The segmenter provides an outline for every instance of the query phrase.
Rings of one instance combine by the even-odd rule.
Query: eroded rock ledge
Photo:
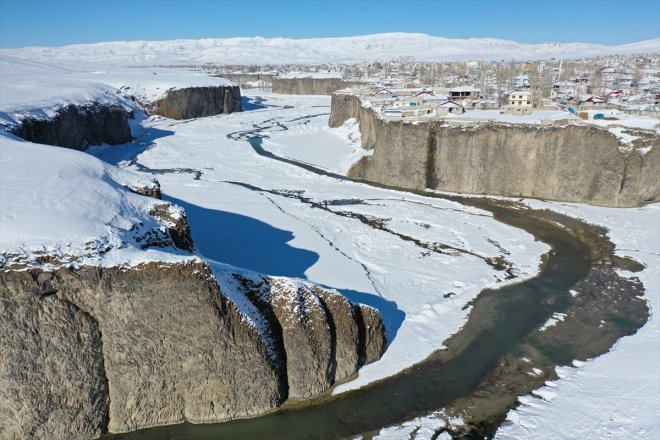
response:
[[[38,269],[0,272],[0,374],[0,438],[89,439],[107,432],[123,432],[186,421],[196,423],[217,422],[260,415],[279,407],[286,399],[300,399],[320,394],[337,381],[353,375],[362,364],[377,360],[385,349],[384,325],[377,310],[352,303],[339,294],[301,281],[243,273],[214,273],[200,260],[177,263],[146,263],[130,269],[87,267],[46,272]]]
[[[285,78],[272,77],[272,93],[303,95],[332,95],[335,91],[360,85],[361,83],[348,81],[338,78]]]
[[[660,136],[639,132],[633,133],[648,151],[641,155],[635,147],[625,152],[615,135],[602,128],[590,126],[545,127],[522,124],[510,124],[487,122],[472,126],[460,126],[434,122],[418,123],[388,122],[378,118],[374,111],[362,106],[357,96],[345,93],[333,94],[330,123],[335,128],[351,117],[359,120],[363,148],[373,150],[373,154],[356,163],[349,172],[349,176],[395,186],[416,189],[427,188],[456,192],[538,198],[619,207],[630,207],[660,200]]]
[[[9,132],[30,142],[63,147],[84,151],[88,146],[106,144],[114,145],[130,142],[132,138],[129,120],[134,117],[134,112],[120,100],[115,103],[104,103],[90,102],[86,104],[70,104],[55,110],[52,117],[35,114],[24,115],[7,128]],[[165,97],[154,102],[140,104],[151,113],[175,119],[185,119],[225,114],[242,111],[240,90],[238,86],[214,86],[212,87],[194,87],[169,90]]]
[[[78,105],[70,104],[55,111],[55,115],[51,118],[31,116],[27,116],[10,129],[12,133],[30,142],[65,147],[80,150],[86,149],[88,145],[113,144],[119,144],[129,142],[132,138],[128,119],[133,117],[132,113],[119,103],[113,104],[99,104],[94,102],[84,105]]]
[[[232,113],[242,111],[240,88],[237,86],[210,86],[208,87],[193,87],[169,90],[165,97],[147,105],[147,107],[151,113],[175,119],[186,119]]]

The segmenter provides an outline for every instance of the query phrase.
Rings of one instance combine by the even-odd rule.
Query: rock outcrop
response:
[[[273,74],[261,73],[224,73],[217,76],[230,80],[241,87],[251,87],[246,83],[257,83],[262,85],[265,87],[271,87],[272,85]]]
[[[247,277],[236,274],[234,276],[250,300],[256,305],[274,338],[280,345],[281,358],[285,361],[286,380],[289,398],[298,400],[316,396],[329,388],[333,383],[346,379],[356,373],[359,366],[379,360],[386,347],[385,330],[380,313],[371,307],[353,304],[342,295],[316,286],[279,277]]]
[[[286,78],[272,77],[272,91],[275,93],[301,95],[331,95],[337,90],[359,86],[360,83],[343,80],[339,78],[314,78],[310,77],[298,78]]]
[[[207,87],[193,87],[169,90],[164,98],[158,100],[148,105],[149,112],[174,119],[186,119],[232,113],[242,111],[240,88],[237,86],[212,86]]]
[[[89,267],[63,268],[48,273],[37,269],[0,272],[0,381],[0,438],[89,439],[107,432],[126,432],[142,428],[182,422],[203,423],[258,416],[278,407],[287,399],[302,399],[320,394],[337,381],[353,375],[362,364],[379,358],[385,347],[384,328],[379,313],[370,307],[352,304],[341,295],[301,281],[250,274],[229,274],[219,283],[207,265],[199,260],[177,263],[146,263],[130,269]],[[246,305],[235,302],[240,297],[258,312],[246,316]]]
[[[49,118],[27,115],[11,129],[12,133],[30,142],[82,150],[86,149],[88,145],[113,144],[119,144],[129,142],[132,138],[128,121],[133,115],[120,104],[103,104],[92,103],[85,105],[76,105],[70,104],[55,111],[55,115]]]
[[[362,106],[357,96],[341,93],[333,95],[330,126],[340,126],[347,118],[358,118],[363,148],[375,150],[373,155],[362,159],[352,167],[348,175],[389,185],[417,189],[426,188],[457,192],[538,198],[616,207],[629,207],[660,200],[660,137],[644,132],[630,132],[640,138],[639,143],[626,152],[615,135],[603,128],[592,126],[534,126],[526,124],[482,123],[475,126],[455,126],[436,121],[424,123],[387,122],[377,117],[374,111]],[[649,151],[642,155],[636,148],[646,145]]]

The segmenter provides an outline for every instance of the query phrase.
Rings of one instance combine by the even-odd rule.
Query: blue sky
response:
[[[383,0],[190,0],[186,1],[172,0],[0,0],[0,47],[49,46],[119,40],[162,40],[182,38],[210,38],[250,36],[304,38],[360,35],[385,32],[418,32],[453,38],[490,37],[533,43],[553,41],[619,44],[660,37],[660,0]]]

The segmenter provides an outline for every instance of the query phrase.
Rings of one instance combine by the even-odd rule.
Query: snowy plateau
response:
[[[94,146],[82,152],[26,142],[6,132],[0,133],[0,256],[3,264],[15,263],[50,270],[58,264],[132,267],[144,262],[206,261],[221,282],[228,272],[244,270],[304,280],[341,292],[352,301],[379,308],[384,320],[389,345],[381,360],[362,368],[354,379],[333,388],[335,396],[396,374],[428,357],[464,325],[474,300],[484,288],[496,288],[535,277],[549,247],[525,232],[495,220],[490,212],[451,201],[339,179],[360,158],[371,153],[361,149],[358,124],[353,120],[338,128],[329,128],[330,97],[281,95],[257,91],[243,92],[243,112],[179,121],[145,114],[127,95],[154,101],[170,88],[228,84],[194,69],[134,66],[214,62],[232,63],[271,62],[309,63],[388,59],[395,55],[414,55],[419,59],[464,59],[485,54],[492,58],[534,58],[657,51],[659,39],[617,47],[580,44],[525,45],[500,39],[454,40],[414,34],[386,34],[329,40],[301,40],[245,38],[159,42],[124,42],[0,51],[0,124],[11,125],[28,116],[48,117],[67,104],[118,103],[136,113],[130,124],[134,140],[127,144]],[[635,258],[645,269],[633,275],[641,278],[652,317],[636,334],[620,339],[609,352],[594,359],[558,369],[559,380],[551,382],[531,396],[522,396],[518,407],[511,410],[495,438],[508,439],[660,438],[660,204],[624,209],[522,199],[531,208],[556,211],[607,228],[618,255]],[[153,187],[157,182],[173,218],[186,213],[197,249],[191,254],[172,247],[145,250],[135,241],[136,231],[162,231],[167,222],[150,214],[158,200],[135,194],[127,189]],[[440,427],[462,423],[438,412],[381,429],[375,438],[430,438]],[[263,137],[261,147],[271,154],[329,171],[327,176],[256,153],[248,134],[257,130]],[[504,255],[511,264],[511,281],[485,260]],[[424,252],[415,241],[449,246],[453,252]],[[376,228],[359,218],[385,223],[387,228]]]

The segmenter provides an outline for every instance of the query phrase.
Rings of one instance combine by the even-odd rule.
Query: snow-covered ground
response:
[[[0,54],[0,122],[12,122],[27,114],[38,116],[53,117],[55,109],[68,104],[86,104],[92,101],[100,103],[120,103],[127,106],[133,105],[127,97],[132,95],[144,102],[150,102],[163,97],[168,90],[173,88],[228,85],[232,83],[220,77],[212,77],[197,69],[176,69],[159,67],[147,68],[136,68],[86,63],[82,64],[60,63],[49,64]]]
[[[197,246],[206,258],[268,274],[298,277],[338,290],[353,300],[378,307],[385,319],[390,345],[382,360],[362,369],[357,379],[339,387],[335,392],[341,392],[393,374],[421,360],[440,347],[445,339],[461,327],[469,311],[461,309],[485,287],[503,285],[504,275],[484,262],[484,258],[510,253],[505,259],[513,262],[520,279],[534,275],[546,246],[525,233],[495,221],[489,213],[448,201],[411,195],[317,175],[294,166],[257,155],[240,133],[254,130],[253,123],[264,128],[264,148],[339,170],[345,169],[345,159],[329,151],[355,132],[351,126],[332,130],[327,128],[330,97],[265,95],[264,109],[181,122],[156,117],[148,121],[148,131],[162,133],[147,150],[138,156],[138,166],[155,171],[177,167],[189,172],[165,172],[158,176],[164,196],[186,209]],[[401,237],[409,236],[430,243],[442,243],[457,248],[445,254],[435,253]],[[128,146],[95,149],[98,156],[112,162],[126,157]],[[353,155],[359,141],[352,141],[340,147],[344,153]],[[380,230],[366,223],[365,219],[383,223],[389,231]],[[203,172],[197,181],[193,169]],[[294,139],[293,147],[287,146],[290,139]]]
[[[372,35],[338,38],[296,39],[251,37],[190,40],[152,41],[122,41],[52,47],[31,47],[16,49],[1,49],[0,53],[44,62],[73,61],[81,63],[107,63],[145,66],[198,63],[239,64],[303,64],[345,62],[358,62],[364,60],[378,60],[385,61],[402,56],[414,56],[417,61],[459,60],[530,59],[581,57],[615,54],[646,53],[658,53],[660,49],[660,38],[617,46],[608,46],[584,43],[554,43],[528,44],[507,40],[488,38],[452,39],[416,33],[385,33]]]
[[[462,115],[449,117],[448,120],[457,121],[490,121],[510,123],[536,124],[540,124],[546,121],[553,121],[572,120],[576,122],[595,125],[603,127],[638,128],[646,130],[651,130],[660,133],[660,119],[647,116],[639,116],[627,114],[621,111],[608,109],[608,110],[588,110],[589,119],[585,120],[580,119],[577,115],[561,110],[539,110],[527,115],[515,115],[503,113],[501,110],[469,110]],[[593,119],[594,114],[601,114],[614,119]]]
[[[495,109],[493,110],[468,110],[464,114],[457,116],[452,115],[451,120],[460,121],[466,120],[489,121],[512,123],[541,124],[544,120],[562,120],[571,119],[580,120],[577,116],[561,110],[550,110],[536,111],[527,115],[516,115],[504,113],[501,110]]]
[[[276,138],[265,139],[263,147],[267,150],[280,156],[306,162],[339,174],[346,174],[351,166],[361,158],[373,154],[373,150],[365,150],[361,148],[359,126],[357,120],[352,119],[342,126],[335,128],[330,128],[327,123],[323,124],[326,118],[318,118],[311,124],[297,124],[290,127],[287,131],[279,132]]]
[[[115,103],[122,100],[122,95],[115,88],[97,81],[95,77],[85,74],[79,68],[60,64],[51,65],[0,55],[0,120],[6,120],[12,114],[31,113],[52,116],[52,109],[69,103],[78,104],[87,103],[91,101]]]
[[[179,261],[193,257],[188,253],[176,250],[173,246],[143,248],[147,237],[167,240],[166,229],[169,220],[149,214],[158,205],[163,205],[162,201],[132,193],[129,189],[152,188],[155,184],[151,176],[127,171],[107,164],[83,152],[19,141],[0,135],[0,263],[10,265],[34,265],[40,259],[49,258],[46,268],[63,264],[73,266],[82,264],[106,266],[133,266],[146,261]],[[173,218],[182,215],[179,209],[170,206],[170,214]]]

